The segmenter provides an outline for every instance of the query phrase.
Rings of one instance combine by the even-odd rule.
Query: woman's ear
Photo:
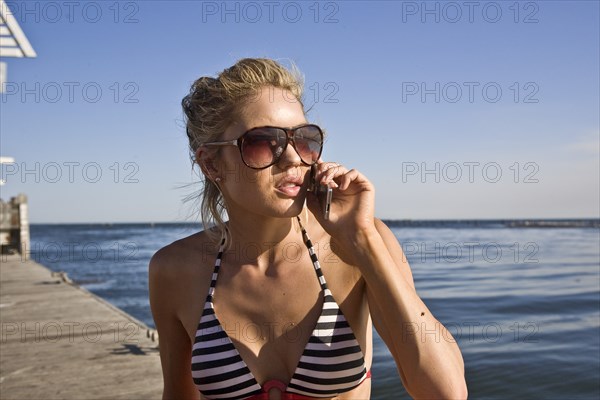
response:
[[[196,150],[195,155],[195,159],[205,176],[207,176],[212,182],[218,179],[219,170],[216,166],[215,152],[207,149],[201,146]]]

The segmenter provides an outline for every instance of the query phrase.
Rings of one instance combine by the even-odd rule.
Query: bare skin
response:
[[[214,298],[215,311],[221,323],[259,384],[272,379],[289,382],[320,313],[322,304],[321,290],[295,217],[299,215],[315,246],[328,286],[351,326],[365,356],[367,369],[371,369],[372,351],[371,319],[395,359],[402,382],[414,398],[463,398],[467,396],[462,357],[452,337],[432,315],[416,293],[409,265],[393,233],[374,217],[374,187],[361,173],[334,164],[319,162],[319,179],[335,188],[330,220],[322,220],[317,200],[307,192],[309,167],[303,164],[290,144],[277,164],[259,172],[243,165],[238,148],[225,147],[218,154],[200,149],[196,155],[205,174],[213,179],[219,177],[219,185],[227,203],[232,241],[229,251],[224,254]],[[202,399],[191,378],[191,350],[211,279],[217,248],[203,231],[166,246],[155,254],[150,263],[150,301],[159,336],[164,382],[163,399]],[[264,88],[261,98],[246,105],[241,117],[227,129],[221,140],[235,139],[250,128],[266,125],[292,127],[307,123],[301,105],[290,100],[294,97],[280,89]],[[367,380],[358,387],[335,398],[338,399],[369,399],[371,380]],[[290,177],[301,177],[303,183],[297,196],[281,191],[281,183]],[[420,331],[439,332],[437,341],[431,333],[422,339]],[[279,389],[271,389],[270,399],[280,399]]]

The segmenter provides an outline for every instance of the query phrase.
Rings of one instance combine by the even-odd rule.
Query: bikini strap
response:
[[[226,240],[224,236],[221,241],[217,256],[215,262],[211,282],[206,300],[207,302],[212,303],[217,280],[222,258],[224,252]]]
[[[299,217],[297,217],[298,222],[302,232],[303,239],[307,248],[317,276],[322,290],[328,290],[327,284],[325,280],[324,276],[320,267],[320,264],[315,251],[312,243],[304,227],[301,222]]]

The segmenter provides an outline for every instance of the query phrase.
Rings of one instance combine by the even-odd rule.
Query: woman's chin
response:
[[[302,212],[304,205],[304,201],[298,201],[301,200],[297,198],[293,201],[289,201],[287,205],[277,209],[277,214],[280,214],[282,218],[290,218],[298,216]]]

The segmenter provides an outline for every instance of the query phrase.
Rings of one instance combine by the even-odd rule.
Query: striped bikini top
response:
[[[295,399],[332,397],[355,388],[371,375],[366,369],[363,353],[346,319],[327,286],[312,244],[304,228],[301,226],[304,241],[307,247],[324,295],[322,311],[288,386],[277,380],[266,381],[261,387],[243,360],[216,316],[213,301],[218,274],[224,249],[224,241],[221,244],[215,264],[211,283],[202,314],[195,336],[195,340],[192,351],[192,375],[195,385],[206,399],[268,399],[269,388],[276,387],[282,391],[282,399]]]

